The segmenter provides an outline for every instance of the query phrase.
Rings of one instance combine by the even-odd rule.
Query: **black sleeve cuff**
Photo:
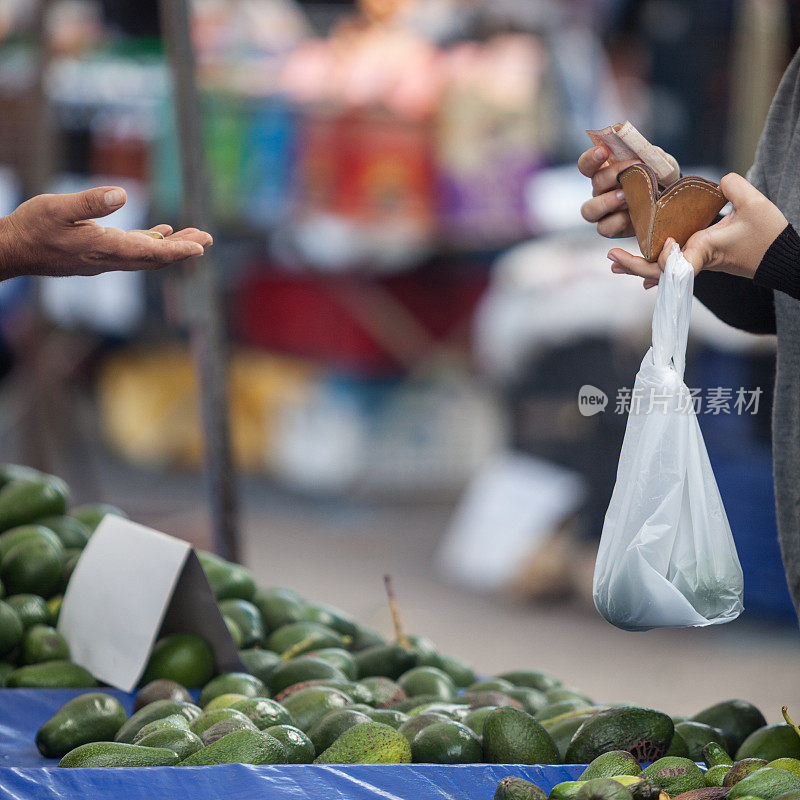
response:
[[[766,251],[753,277],[753,282],[757,285],[782,292],[796,299],[800,299],[800,237],[792,226],[788,224]]]

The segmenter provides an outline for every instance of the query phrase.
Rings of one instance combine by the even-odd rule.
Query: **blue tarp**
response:
[[[118,800],[167,800],[174,797],[183,800],[250,800],[395,800],[491,800],[499,780],[506,775],[517,775],[533,781],[548,792],[557,782],[577,778],[583,766],[457,765],[354,765],[350,766],[296,765],[255,766],[238,764],[188,768],[57,769],[55,761],[42,758],[34,744],[36,730],[65,703],[86,690],[0,690],[0,798],[19,800],[84,800],[97,797]],[[112,690],[103,690],[119,698],[130,712],[134,695]]]

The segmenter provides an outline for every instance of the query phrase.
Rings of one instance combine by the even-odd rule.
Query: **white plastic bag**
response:
[[[594,575],[593,593],[596,607],[604,618],[621,629],[640,630],[661,627],[692,627],[730,622],[742,612],[743,578],[731,531],[707,454],[690,393],[683,381],[687,340],[693,290],[694,271],[675,244],[659,283],[652,325],[652,345],[642,362],[631,397],[631,406],[613,493],[606,515]]]

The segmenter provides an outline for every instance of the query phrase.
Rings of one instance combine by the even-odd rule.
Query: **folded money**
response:
[[[596,146],[603,146],[610,152],[609,162],[619,162],[634,159],[641,161],[651,169],[656,176],[659,186],[669,186],[680,178],[679,167],[675,159],[660,148],[650,143],[630,122],[626,121],[598,130],[586,130],[588,135]]]

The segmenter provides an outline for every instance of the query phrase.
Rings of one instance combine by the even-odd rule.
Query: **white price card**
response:
[[[196,554],[188,543],[114,515],[107,515],[99,525],[82,554],[67,587],[58,621],[58,630],[69,643],[72,660],[90,671],[97,679],[122,690],[131,691],[136,687],[148,661],[153,646],[158,637],[171,633],[195,633],[207,640],[213,649],[217,671],[242,670],[236,648]]]

